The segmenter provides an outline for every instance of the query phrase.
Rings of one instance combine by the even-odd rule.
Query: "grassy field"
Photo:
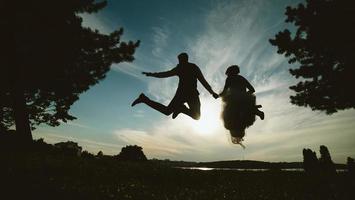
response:
[[[29,153],[25,155],[13,154],[1,154],[1,179],[3,191],[0,195],[8,197],[0,199],[19,199],[25,197],[29,199],[137,199],[141,200],[150,199],[180,199],[184,200],[193,199],[204,199],[208,200],[217,199],[351,199],[353,184],[346,173],[337,174],[332,181],[324,178],[316,179],[309,177],[304,172],[290,172],[276,171],[256,172],[220,171],[214,170],[208,171],[175,169],[152,161],[142,162],[122,162],[108,157],[98,158],[87,158]]]

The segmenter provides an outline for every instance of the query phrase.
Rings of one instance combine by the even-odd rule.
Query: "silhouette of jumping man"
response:
[[[197,79],[205,87],[214,98],[218,98],[218,94],[213,91],[211,87],[205,79],[201,71],[197,65],[192,63],[188,62],[188,53],[182,53],[178,55],[179,64],[176,67],[168,71],[155,73],[145,72],[141,72],[147,76],[150,76],[158,78],[164,78],[174,76],[179,76],[179,82],[177,90],[175,95],[171,101],[168,106],[163,105],[150,99],[142,93],[139,96],[132,104],[132,107],[139,103],[144,103],[154,109],[168,116],[173,113],[172,118],[175,119],[179,113],[183,113],[187,115],[196,120],[200,119],[200,104],[199,93],[197,89]],[[187,103],[189,107],[185,107],[184,103]]]

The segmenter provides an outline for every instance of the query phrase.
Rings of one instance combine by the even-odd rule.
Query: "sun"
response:
[[[222,127],[222,122],[220,117],[221,113],[221,104],[220,100],[210,99],[203,99],[205,98],[201,99],[201,116],[199,120],[189,120],[189,124],[191,125],[191,128],[200,134],[212,134],[216,132],[216,130]]]

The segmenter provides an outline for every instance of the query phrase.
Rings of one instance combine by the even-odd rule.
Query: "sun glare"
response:
[[[221,112],[221,102],[218,100],[210,99],[212,100],[206,99],[201,99],[201,118],[198,120],[189,120],[190,125],[191,125],[193,130],[200,134],[211,134],[215,133],[218,128],[223,127],[222,122],[220,118]]]

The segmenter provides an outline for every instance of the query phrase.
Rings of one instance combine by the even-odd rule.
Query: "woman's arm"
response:
[[[223,90],[219,95],[221,96],[225,95],[225,94],[227,90],[230,86],[230,79],[228,76],[225,82],[225,84]]]
[[[249,93],[253,94],[255,91],[254,87],[252,86],[248,80],[243,77],[245,81],[245,83]]]

